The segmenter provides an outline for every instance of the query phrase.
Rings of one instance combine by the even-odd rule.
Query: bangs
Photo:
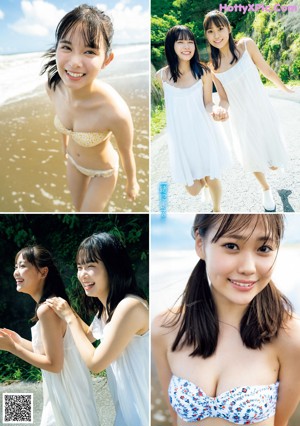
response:
[[[17,260],[20,255],[22,255],[24,259],[35,266],[36,266],[35,260],[34,251],[33,247],[25,247],[18,252],[15,257],[15,263],[17,263]]]
[[[216,233],[212,240],[212,244],[213,243],[217,242],[219,238],[236,234],[243,233],[247,228],[251,228],[247,239],[249,239],[258,225],[262,225],[264,232],[265,242],[273,240],[278,247],[283,236],[284,228],[284,224],[282,215],[254,214],[234,214],[232,215],[222,215],[223,217],[219,220],[220,223]]]
[[[218,28],[223,27],[225,26],[229,28],[230,24],[225,15],[217,14],[218,13],[215,13],[207,15],[204,21],[204,30],[206,31],[211,28],[213,24]]]
[[[102,260],[99,252],[96,248],[89,245],[85,245],[85,246],[80,248],[77,253],[76,258],[76,264],[78,265],[82,265],[90,263],[96,263]]]
[[[193,40],[194,42],[194,36],[193,34],[188,28],[184,27],[182,28],[178,28],[176,33],[175,35],[175,39],[178,40]]]
[[[83,22],[79,19],[74,21],[70,21],[61,32],[58,28],[57,37],[57,41],[58,43],[61,39],[65,39],[68,35],[72,41],[73,35],[78,28],[84,41],[84,45],[91,48],[96,49],[100,49],[101,44],[102,40],[102,35],[99,23],[98,25],[94,22]]]

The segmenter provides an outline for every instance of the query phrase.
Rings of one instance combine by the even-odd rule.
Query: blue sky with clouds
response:
[[[114,44],[121,44],[149,42],[149,27],[150,17],[149,4],[148,0],[107,0],[101,1],[89,0],[85,1],[63,0],[0,0],[0,55],[5,54],[42,51],[47,50],[54,42],[54,34],[56,26],[60,19],[69,11],[81,3],[85,3],[96,6],[105,11],[113,19],[115,31]]]

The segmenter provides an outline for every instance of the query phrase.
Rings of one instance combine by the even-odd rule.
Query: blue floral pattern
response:
[[[236,387],[215,397],[207,396],[204,391],[193,383],[173,375],[169,385],[169,396],[171,405],[179,417],[186,422],[193,422],[200,421],[206,418],[220,418],[238,425],[254,424],[265,420],[275,415],[278,392],[279,382],[269,385]]]

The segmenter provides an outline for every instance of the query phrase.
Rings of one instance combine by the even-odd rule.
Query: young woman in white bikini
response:
[[[111,43],[113,34],[113,27],[110,18],[95,7],[84,5],[80,5],[66,15],[59,23],[56,30],[56,45],[46,53],[48,61],[42,69],[42,73],[48,72],[47,91],[55,109],[56,114],[54,123],[58,131],[63,134],[63,147],[67,160],[67,181],[76,211],[86,212],[90,211],[97,212],[103,211],[111,198],[117,182],[119,161],[118,154],[111,143],[111,136],[114,135],[127,179],[126,192],[129,199],[134,201],[139,191],[139,185],[136,178],[136,167],[133,152],[133,127],[131,115],[127,105],[118,93],[110,86],[97,79],[98,73],[112,61]]]
[[[155,318],[151,332],[153,339],[152,348],[164,395],[169,402],[174,425],[227,426],[254,424],[262,426],[286,426],[299,402],[300,394],[300,372],[299,368],[300,346],[300,320],[293,314],[290,302],[276,287],[272,280],[272,274],[284,228],[283,215],[261,214],[199,214],[195,217],[193,228],[196,252],[200,259],[192,272],[179,305]]]

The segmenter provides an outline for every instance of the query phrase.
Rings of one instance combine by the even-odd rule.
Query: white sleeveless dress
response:
[[[43,384],[43,396],[44,402],[41,422],[40,426],[100,426],[92,387],[91,376],[76,347],[71,333],[68,326],[63,340],[64,350],[64,361],[62,370],[58,373],[54,373],[42,370]],[[38,322],[31,328],[33,349],[35,353],[44,353],[41,337],[40,323]]]
[[[116,410],[116,416],[114,426],[149,426],[149,331],[142,335],[135,335],[125,349],[121,355],[106,368],[108,382]],[[95,316],[90,328],[94,337],[98,340],[103,340],[109,331],[110,323],[104,325],[104,321]]]
[[[163,83],[167,122],[168,143],[171,173],[174,181],[189,186],[193,185],[194,181],[208,176],[212,179],[221,178],[223,171],[231,166],[231,158],[221,124],[214,121],[206,111],[203,100],[203,85],[201,79],[188,88],[179,88],[168,83],[163,76],[163,70],[161,70],[161,76]]]
[[[229,103],[229,121],[233,139],[233,143],[238,158],[245,170],[252,172],[259,172],[266,173],[272,165],[281,168],[285,167],[287,162],[287,155],[283,137],[279,122],[265,89],[260,79],[259,73],[247,49],[247,45],[245,41],[245,51],[238,61],[229,70],[219,73],[215,73],[216,78],[221,82],[226,92]]]

